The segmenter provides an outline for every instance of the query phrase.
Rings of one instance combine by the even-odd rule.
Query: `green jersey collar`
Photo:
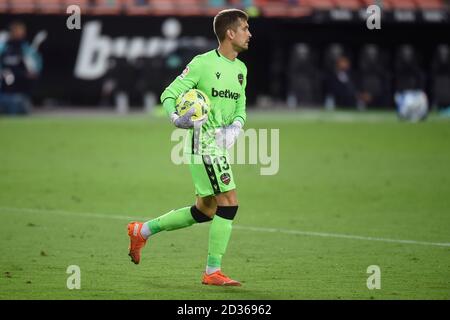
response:
[[[233,63],[237,60],[235,59],[236,60],[231,60],[227,58],[219,53],[218,49],[215,49],[215,51],[218,57],[219,57],[230,63]]]

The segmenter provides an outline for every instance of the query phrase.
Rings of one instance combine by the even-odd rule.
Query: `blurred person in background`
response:
[[[121,58],[110,58],[108,64],[109,62],[108,70],[103,80],[101,92],[101,96],[100,105],[105,106],[114,105],[118,113],[124,114],[129,111],[131,103],[131,98],[135,93],[136,82],[135,80],[138,73],[138,68],[137,61],[133,59]]]
[[[0,44],[0,113],[11,114],[28,114],[31,110],[31,89],[33,81],[37,79],[42,69],[42,59],[40,55],[37,51],[26,39],[27,32],[25,24],[19,21],[15,21],[10,24],[9,29],[9,37],[7,41]]]
[[[326,97],[325,105],[327,109],[334,109],[336,106],[341,107],[357,107],[357,90],[354,77],[351,71],[351,61],[344,55],[337,57],[334,70],[326,77],[325,85]]]

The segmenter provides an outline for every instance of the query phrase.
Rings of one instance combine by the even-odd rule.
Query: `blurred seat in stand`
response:
[[[299,106],[309,106],[317,104],[320,96],[320,84],[321,82],[319,70],[317,66],[317,61],[315,61],[313,51],[309,45],[304,43],[299,43],[294,46],[291,53],[287,69],[288,71],[288,92],[287,103],[289,108],[295,108]]]
[[[446,108],[450,107],[450,46],[447,44],[440,44],[436,49],[432,60],[431,75],[431,82],[432,104],[439,109]]]
[[[387,59],[378,46],[373,44],[367,44],[362,49],[359,55],[358,68],[358,89],[360,92],[361,103],[363,103],[364,107],[386,107],[391,104],[390,98],[391,94],[390,81],[391,83],[391,76],[389,71]]]

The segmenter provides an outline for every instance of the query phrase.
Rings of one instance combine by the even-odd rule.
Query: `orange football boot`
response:
[[[219,270],[209,275],[205,272],[203,276],[202,284],[208,285],[225,286],[241,286],[241,283],[235,280],[230,279],[230,278],[225,275]]]
[[[145,246],[146,242],[146,238],[145,240],[141,235],[141,231],[143,224],[142,222],[132,222],[128,224],[128,234],[130,238],[129,253],[130,258],[131,256],[131,261],[136,264],[139,264],[141,255],[141,249]]]

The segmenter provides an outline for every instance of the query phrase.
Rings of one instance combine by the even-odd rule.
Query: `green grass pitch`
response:
[[[225,288],[204,286],[200,283],[206,260],[209,225],[200,225],[181,230],[159,233],[148,242],[140,265],[131,264],[127,252],[126,224],[133,218],[153,218],[170,210],[193,203],[193,189],[188,169],[170,162],[170,152],[175,143],[170,141],[171,127],[167,119],[142,116],[116,117],[112,116],[72,117],[41,116],[22,119],[0,118],[0,299],[450,299],[450,121],[433,117],[420,124],[399,123],[393,113],[301,113],[249,113],[247,128],[280,129],[280,166],[278,175],[260,176],[260,165],[235,165],[233,169],[237,183],[240,206],[228,250],[223,262],[223,271],[243,283],[243,287]],[[69,290],[66,286],[68,265],[78,265],[81,270],[81,290]],[[369,265],[378,265],[381,271],[381,289],[369,290],[366,285]]]

